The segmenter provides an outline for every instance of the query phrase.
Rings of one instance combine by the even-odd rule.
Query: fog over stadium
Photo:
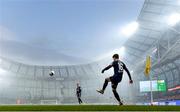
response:
[[[0,20],[1,44],[2,55],[4,55],[22,62],[33,64],[49,64],[58,65],[73,64],[86,63],[91,61],[98,57],[122,46],[122,45],[127,39],[119,33],[122,26],[127,24],[127,23],[136,19],[138,15],[143,4],[143,0],[125,1],[106,1],[104,2],[100,0],[98,1],[92,0],[92,1],[54,0],[46,0],[44,1],[40,0],[36,1],[32,0],[23,1],[19,2],[15,1],[9,1],[1,0],[1,16]]]
[[[105,78],[113,75],[113,69],[101,75],[101,70],[106,66],[112,62],[112,55],[116,53],[120,54],[120,59],[126,64],[132,76],[134,83],[130,86],[128,75],[124,71],[123,79],[117,89],[121,98],[128,104],[140,104],[144,105],[160,101],[164,103],[173,100],[175,101],[180,99],[178,86],[180,86],[180,41],[179,37],[180,31],[180,2],[177,0],[100,0],[36,0],[28,0],[24,1],[16,0],[0,0],[0,85],[4,85],[0,89],[0,104],[78,104],[76,96],[76,83],[80,83],[82,90],[82,98],[85,103],[94,104],[117,104],[109,85],[104,95],[100,95],[95,90],[101,88]],[[165,82],[165,90],[155,90],[152,92],[144,90],[140,87],[140,82],[145,81]],[[146,64],[146,57],[151,56],[151,72],[149,77],[145,76],[144,71]],[[54,71],[54,76],[49,75],[50,71]]]

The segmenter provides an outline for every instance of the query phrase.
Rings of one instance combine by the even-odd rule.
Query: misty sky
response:
[[[1,55],[23,62],[33,64],[31,63],[40,64],[56,64],[60,63],[65,64],[83,62],[85,62],[107,53],[114,49],[120,48],[127,38],[122,36],[119,32],[121,27],[129,22],[136,20],[139,14],[143,4],[144,0],[0,0],[0,39]],[[68,59],[71,62],[67,62]]]

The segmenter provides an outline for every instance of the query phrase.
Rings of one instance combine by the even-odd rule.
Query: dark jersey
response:
[[[81,87],[79,85],[76,89],[76,93],[79,94],[81,93]]]
[[[129,71],[126,66],[122,61],[118,60],[114,61],[113,61],[110,65],[103,69],[106,70],[107,70],[111,68],[112,66],[114,69],[114,75],[117,76],[122,75],[124,70],[126,71],[128,75],[130,80],[131,80],[131,76]]]
[[[110,64],[114,69],[114,74],[122,74],[125,67],[125,64],[119,60],[115,61],[114,61]]]

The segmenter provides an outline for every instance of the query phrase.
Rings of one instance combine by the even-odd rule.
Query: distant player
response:
[[[118,100],[119,104],[119,105],[123,105],[122,101],[121,101],[119,96],[116,90],[117,87],[119,82],[121,82],[123,75],[123,73],[124,69],[127,73],[129,77],[129,81],[130,79],[129,83],[132,84],[133,82],[132,78],[131,77],[130,73],[126,66],[123,62],[119,60],[119,56],[118,54],[114,54],[112,58],[113,58],[113,62],[108,66],[102,70],[102,73],[105,73],[103,72],[111,68],[112,66],[114,69],[114,75],[110,77],[106,78],[102,89],[100,90],[98,90],[96,91],[102,94],[103,94],[108,84],[108,82],[111,82],[112,86],[112,90],[116,99]]]
[[[81,99],[81,88],[79,84],[80,83],[77,83],[76,94],[76,95],[78,99],[79,104],[83,103]]]

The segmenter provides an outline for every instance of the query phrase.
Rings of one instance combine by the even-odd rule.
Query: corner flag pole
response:
[[[153,103],[153,99],[152,86],[152,79],[150,75],[151,65],[151,60],[150,56],[147,56],[146,59],[145,71],[145,75],[150,78],[150,84],[151,98],[151,106]]]

